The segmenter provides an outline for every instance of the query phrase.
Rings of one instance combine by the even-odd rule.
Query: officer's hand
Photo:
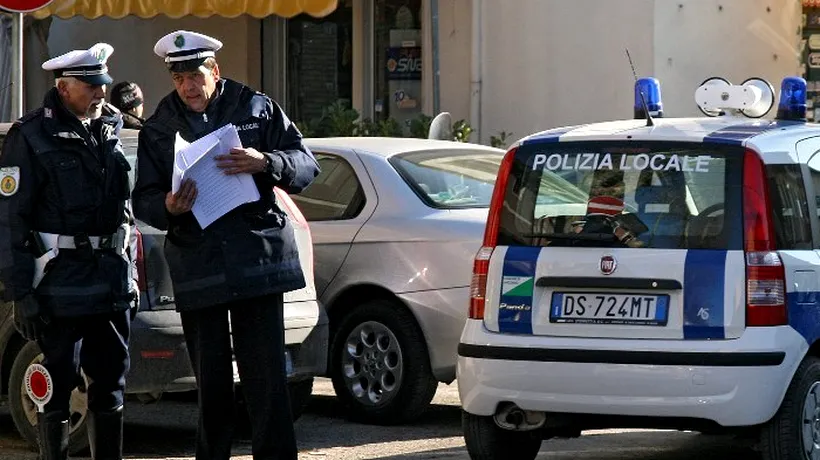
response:
[[[166,208],[170,214],[176,216],[184,213],[190,211],[197,197],[197,190],[195,182],[189,179],[185,179],[181,184],[179,189],[175,195],[170,192],[166,195],[165,202]]]
[[[33,295],[28,295],[20,299],[13,302],[13,318],[15,329],[27,340],[32,341],[36,339],[39,331],[43,324],[39,314],[41,314],[39,304]]]
[[[244,173],[254,174],[265,171],[267,164],[267,159],[264,155],[253,148],[232,148],[230,154],[216,156],[217,165],[225,174],[230,175]]]

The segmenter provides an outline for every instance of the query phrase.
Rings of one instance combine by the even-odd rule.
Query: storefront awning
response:
[[[129,15],[146,18],[162,15],[174,18],[190,15],[198,17],[207,17],[215,15],[225,17],[235,17],[245,14],[258,18],[274,15],[285,17],[292,17],[303,12],[315,17],[323,17],[334,11],[337,6],[337,0],[55,0],[46,7],[30,14],[39,20],[52,15],[65,19],[76,16],[92,19],[100,17],[122,18]]]

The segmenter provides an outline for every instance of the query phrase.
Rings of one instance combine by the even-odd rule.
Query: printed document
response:
[[[230,153],[231,148],[241,148],[242,146],[235,125],[229,124],[189,144],[177,133],[175,144],[174,172],[172,178],[172,192],[176,193],[184,179],[190,179],[196,183],[197,195],[192,211],[201,228],[205,228],[222,216],[242,204],[260,200],[259,192],[251,175],[246,173],[231,175],[226,175],[217,165],[216,156]]]

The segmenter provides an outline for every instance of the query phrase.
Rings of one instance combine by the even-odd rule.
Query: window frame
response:
[[[341,216],[334,218],[322,218],[318,219],[312,218],[300,206],[300,210],[308,222],[331,222],[348,221],[353,220],[360,216],[366,207],[368,200],[361,179],[358,174],[355,167],[345,158],[341,155],[317,150],[313,149],[312,152],[318,163],[321,157],[327,157],[340,162],[340,164],[347,168],[356,182],[357,188],[353,194],[352,199],[348,204]],[[298,194],[291,195],[294,201],[299,207],[299,199],[305,196],[305,192],[309,191],[310,185],[307,188]],[[315,181],[311,185],[315,183]]]
[[[546,154],[556,153],[597,152],[609,149],[613,152],[646,149],[652,151],[698,150],[711,151],[729,158],[735,158],[735,167],[727,171],[724,181],[724,204],[729,200],[736,204],[724,206],[724,220],[731,222],[742,222],[742,212],[739,206],[742,202],[741,190],[743,147],[731,145],[660,140],[642,140],[638,141],[616,140],[585,140],[577,142],[533,144],[521,148],[517,151],[504,199],[504,208],[517,209],[512,213],[530,216],[530,211],[534,220],[535,202],[522,213],[522,209],[508,202],[510,194],[522,184],[513,179],[516,173],[530,167],[531,163],[523,163],[520,159],[523,154],[528,157],[537,153]],[[499,232],[499,245],[508,245],[539,246],[535,243],[527,244],[520,241],[523,236],[504,230],[505,219],[511,218],[502,214]],[[721,231],[726,240],[723,249],[730,250],[743,249],[743,233],[725,225]],[[710,247],[665,248],[652,246],[646,249],[715,249]],[[734,188],[731,184],[737,184]]]

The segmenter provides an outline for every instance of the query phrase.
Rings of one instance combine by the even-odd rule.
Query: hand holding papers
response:
[[[189,144],[177,134],[175,149],[174,172],[172,178],[172,193],[177,193],[183,180],[190,179],[197,184],[197,196],[192,208],[195,217],[203,229],[225,214],[242,204],[259,200],[260,196],[251,174],[242,174],[226,175],[217,167],[216,156],[230,153],[231,149],[242,147],[235,125],[229,124]]]

